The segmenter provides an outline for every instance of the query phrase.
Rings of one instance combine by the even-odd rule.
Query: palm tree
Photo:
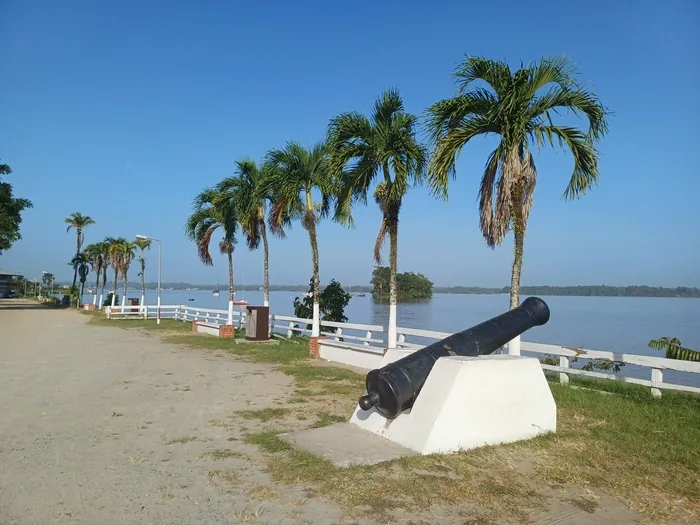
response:
[[[77,240],[76,251],[76,255],[80,253],[84,239],[84,228],[95,223],[95,221],[89,216],[85,216],[78,212],[73,212],[64,221],[68,224],[66,232],[68,232],[72,229],[76,229]],[[77,279],[78,270],[78,266],[74,266],[74,277],[72,286],[75,287]]]
[[[342,183],[338,201],[337,214],[347,216],[353,203],[357,201],[366,203],[368,194],[377,177],[382,177],[374,190],[374,198],[382,213],[382,220],[374,249],[374,259],[379,266],[382,262],[381,251],[385,238],[389,236],[390,250],[390,306],[388,348],[396,348],[397,258],[399,214],[403,198],[410,187],[421,182],[425,174],[428,156],[426,148],[416,139],[417,117],[404,111],[404,105],[398,91],[389,89],[377,99],[370,118],[358,113],[344,113],[332,119],[329,125],[328,136],[331,168],[334,174],[342,175]]]
[[[312,253],[313,275],[313,308],[312,337],[318,337],[320,333],[319,282],[319,260],[316,227],[317,222],[328,215],[332,202],[337,194],[337,183],[330,173],[327,163],[327,152],[325,144],[319,142],[310,148],[306,148],[295,142],[288,142],[283,149],[270,150],[266,157],[269,173],[263,185],[264,191],[274,196],[274,203],[270,209],[269,220],[271,229],[279,229],[292,220],[300,220],[303,228],[308,232]],[[321,202],[314,203],[313,194],[316,190],[321,193]]]
[[[99,301],[99,308],[103,308],[103,301],[104,295],[107,279],[107,271],[111,264],[111,260],[110,249],[111,244],[114,239],[107,236],[100,244],[102,250],[102,259],[103,263],[102,268],[102,284],[100,296]],[[115,278],[116,276],[116,270],[115,272]],[[114,282],[116,283],[116,277]],[[116,284],[115,288],[116,291]],[[113,300],[112,305],[113,307]],[[114,293],[113,296],[114,299]]]
[[[197,245],[198,254],[202,262],[206,265],[213,266],[213,262],[209,249],[212,235],[218,230],[223,231],[223,237],[219,244],[220,253],[226,255],[228,259],[229,275],[229,316],[228,323],[232,325],[233,306],[235,286],[233,255],[234,247],[237,242],[235,236],[237,232],[238,225],[235,206],[230,194],[218,190],[214,188],[207,188],[195,197],[192,215],[188,219],[185,229],[187,237],[194,241]]]
[[[99,282],[102,271],[105,264],[104,256],[105,248],[101,241],[100,243],[93,243],[86,246],[84,251],[91,265],[93,270],[96,274],[96,283],[93,295],[93,305],[96,305],[97,301],[97,291],[99,287]]]
[[[236,176],[226,178],[217,185],[217,191],[229,194],[233,200],[233,204],[237,212],[241,227],[246,238],[246,243],[251,250],[258,249],[262,240],[264,254],[264,305],[269,307],[269,250],[265,218],[268,208],[276,201],[271,186],[266,184],[264,179],[270,175],[270,164],[264,164],[260,167],[250,157],[236,162]],[[285,235],[283,227],[288,222],[287,218],[278,225],[271,224],[270,231],[282,239]]]
[[[149,248],[152,241],[149,239],[141,239],[137,238],[134,243],[140,250],[140,254],[137,259],[138,259],[140,266],[140,271],[138,275],[141,277],[142,291],[141,301],[141,305],[144,306],[145,304],[145,296],[146,292],[145,279],[145,273],[146,265],[145,250]]]
[[[122,237],[115,239],[109,237],[109,251],[111,263],[115,274],[113,295],[112,298],[112,306],[115,305],[117,286],[119,276],[121,276],[124,282],[124,293],[122,299],[122,307],[126,302],[128,275],[128,270],[135,253],[136,245]]]
[[[75,254],[69,264],[78,271],[80,272],[81,278],[81,283],[84,289],[84,282],[83,273],[87,274],[85,270],[89,271],[88,262],[89,264],[89,259],[87,255],[84,251],[82,251]],[[79,287],[76,291],[76,287],[74,284],[71,290],[71,296],[74,292],[77,297],[76,300],[76,305],[79,309],[82,298],[82,292]]]
[[[661,350],[666,352],[666,358],[679,360],[700,362],[700,352],[682,346],[680,339],[673,337],[661,337],[661,338],[651,340],[648,345],[651,349]]]
[[[505,62],[476,57],[468,57],[456,68],[455,75],[459,88],[455,97],[437,102],[428,109],[428,130],[434,145],[433,156],[428,169],[428,175],[433,191],[446,199],[449,179],[455,176],[455,162],[463,147],[474,137],[494,134],[500,137],[499,143],[487,160],[480,188],[480,227],[487,244],[492,248],[501,243],[509,229],[513,230],[515,247],[510,290],[510,309],[518,306],[525,231],[533,199],[537,173],[531,150],[546,145],[570,150],[574,158],[574,170],[562,197],[577,198],[597,182],[599,176],[597,142],[607,133],[606,109],[594,94],[578,83],[575,77],[576,72],[565,58],[546,58],[513,72]],[[587,131],[566,125],[555,125],[553,119],[563,111],[585,116],[589,125]]]

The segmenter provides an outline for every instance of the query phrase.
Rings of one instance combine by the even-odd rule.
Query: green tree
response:
[[[84,229],[90,225],[95,224],[95,221],[89,216],[85,216],[78,212],[73,212],[64,220],[68,225],[66,231],[68,232],[73,228],[76,232],[76,255],[80,253],[81,251],[84,240]],[[75,287],[78,273],[78,266],[74,264],[74,276],[72,286]]]
[[[26,199],[18,198],[14,198],[11,184],[4,182],[0,182],[0,255],[11,247],[13,243],[22,238],[20,232],[20,225],[22,221],[22,212],[26,209],[34,208],[32,202]],[[12,173],[10,166],[6,164],[0,164],[0,175],[8,175]]]
[[[433,289],[432,291],[433,283],[421,273],[407,272],[397,274],[397,295],[398,299],[427,299],[432,297]],[[389,297],[390,269],[387,267],[376,267],[372,276],[371,283],[373,286],[372,294],[375,299],[383,299]]]
[[[344,113],[332,119],[329,125],[328,140],[330,155],[330,165],[333,172],[342,176],[342,184],[338,199],[337,214],[348,215],[353,203],[359,201],[366,203],[368,193],[379,175],[381,180],[374,189],[374,198],[382,213],[382,219],[374,249],[374,257],[377,264],[381,264],[381,251],[385,238],[389,236],[390,306],[388,348],[396,347],[396,323],[398,236],[399,214],[403,199],[410,187],[419,184],[424,177],[428,154],[425,148],[416,137],[417,117],[405,111],[403,102],[397,90],[387,90],[377,99],[370,118],[358,113]]]
[[[328,216],[333,200],[337,193],[337,186],[328,169],[326,146],[319,142],[309,149],[295,142],[288,142],[284,148],[270,151],[265,158],[269,168],[269,176],[265,178],[264,191],[276,197],[270,211],[270,227],[279,230],[290,220],[300,220],[303,228],[308,232],[312,254],[313,276],[313,316],[312,337],[316,337],[320,334],[319,279],[319,259],[316,226],[320,219]],[[321,198],[320,202],[313,202],[314,191],[320,193]]]
[[[47,272],[42,275],[42,280],[44,287],[48,288],[50,289],[55,279],[55,275],[49,272]]]
[[[235,204],[229,193],[223,192],[216,188],[207,188],[198,194],[194,200],[194,209],[192,214],[188,219],[185,229],[187,237],[196,243],[199,257],[205,265],[213,266],[213,262],[209,248],[212,236],[218,229],[223,233],[223,237],[219,244],[220,253],[226,255],[228,259],[229,277],[229,323],[232,322],[232,312],[235,289],[233,251],[237,242],[236,235],[238,228],[238,222],[236,213]]]
[[[258,249],[262,240],[264,255],[264,305],[269,306],[269,249],[265,217],[270,207],[275,201],[275,197],[269,184],[265,184],[265,178],[269,176],[269,165],[258,166],[255,161],[249,158],[236,161],[236,176],[225,178],[217,187],[218,191],[229,194],[233,201],[241,227],[246,239],[246,243],[251,250]],[[270,223],[270,231],[282,239],[285,235],[284,226],[289,223],[288,218],[284,218],[279,224]]]
[[[576,72],[564,58],[546,58],[513,72],[505,62],[476,57],[468,57],[457,68],[454,75],[459,86],[456,96],[433,104],[428,110],[428,129],[435,147],[427,174],[433,191],[443,197],[447,197],[449,178],[456,174],[455,163],[463,147],[475,137],[493,134],[499,136],[499,143],[487,160],[480,188],[480,225],[483,236],[490,248],[500,244],[508,230],[513,230],[515,247],[510,290],[510,308],[515,308],[519,303],[519,290],[525,232],[534,194],[537,173],[531,150],[546,145],[570,150],[574,159],[574,170],[563,196],[568,199],[578,197],[595,184],[599,176],[597,143],[607,131],[606,110],[595,95],[578,83],[575,77]],[[565,125],[555,125],[554,120],[563,111],[586,117],[588,121],[588,131]]]
[[[319,293],[319,307],[322,321],[343,322],[347,322],[348,318],[345,315],[344,311],[352,296],[344,290],[342,286],[338,281],[331,279],[330,283]],[[310,279],[309,290],[310,296],[306,295],[302,301],[298,296],[294,301],[294,311],[296,317],[307,319],[312,318],[313,312],[313,290],[314,282],[313,277]]]
[[[84,251],[76,253],[68,264],[76,270],[76,272],[83,266],[89,263],[88,257]],[[68,295],[75,298],[76,303],[78,307],[81,299],[81,293],[80,288],[76,285],[72,285],[69,289]]]
[[[140,253],[137,259],[139,263],[140,269],[138,276],[142,277],[141,278],[142,291],[141,300],[142,307],[145,303],[146,286],[145,283],[145,273],[146,265],[145,250],[150,248],[152,241],[149,239],[136,239],[134,242],[135,246],[140,249]]]
[[[99,287],[99,281],[105,265],[104,255],[105,251],[105,247],[103,242],[98,243],[93,243],[86,246],[84,251],[92,268],[96,275],[95,289],[93,295],[93,304],[97,304],[97,294]]]
[[[122,298],[122,305],[125,304],[127,295],[128,271],[131,263],[135,255],[136,247],[135,243],[129,241],[121,237],[116,239],[110,239],[109,251],[111,264],[115,273],[115,277],[113,297],[116,297],[117,284],[119,276],[123,279],[124,285],[124,292]]]
[[[680,339],[673,337],[661,337],[661,338],[651,340],[648,346],[653,349],[667,352],[666,353],[666,358],[679,360],[700,362],[700,352],[682,346]]]

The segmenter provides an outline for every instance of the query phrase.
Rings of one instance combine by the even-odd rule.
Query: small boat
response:
[[[196,299],[192,298],[189,298],[188,301],[193,301]]]
[[[215,297],[219,297],[220,295],[220,293],[218,279],[217,277],[217,285],[216,290],[212,292],[212,295]]]

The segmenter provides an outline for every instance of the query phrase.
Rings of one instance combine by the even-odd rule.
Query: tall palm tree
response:
[[[71,229],[75,229],[77,238],[76,250],[75,255],[80,254],[84,238],[84,228],[95,223],[95,221],[89,216],[85,216],[78,212],[73,212],[64,220],[68,225],[66,230],[68,233]],[[78,270],[78,266],[74,266],[74,277],[72,286],[75,287],[77,279]]]
[[[145,305],[145,296],[146,292],[145,279],[145,273],[146,265],[145,250],[149,248],[152,241],[149,239],[137,239],[133,242],[140,250],[140,254],[137,259],[139,263],[140,267],[140,271],[138,275],[141,277],[142,290],[141,301],[141,306]]]
[[[86,246],[84,251],[91,265],[93,270],[96,274],[96,280],[95,289],[93,295],[93,305],[96,305],[97,301],[97,295],[101,273],[105,264],[104,256],[105,248],[102,241],[98,243],[93,243]]]
[[[103,301],[104,295],[107,279],[107,271],[111,264],[110,246],[115,239],[107,237],[100,243],[102,250],[102,258],[103,262],[102,269],[102,283],[100,296],[99,301],[99,308],[103,308],[104,303]],[[116,270],[115,272],[115,278],[116,276]],[[116,284],[115,289],[116,291]],[[116,283],[116,277],[115,280]]]
[[[85,272],[85,269],[89,263],[89,259],[84,250],[75,254],[69,264],[78,271],[81,272],[81,283],[84,289],[84,280],[82,277],[82,272]],[[74,292],[76,296],[76,306],[79,307],[82,299],[82,292],[80,287],[76,289],[75,284],[71,290],[71,296]]]
[[[229,324],[232,323],[233,304],[235,291],[235,281],[233,255],[234,247],[237,242],[236,235],[238,226],[235,205],[230,195],[215,188],[207,188],[195,197],[192,215],[188,218],[185,228],[186,236],[196,243],[199,257],[205,265],[214,266],[209,249],[212,235],[218,230],[222,231],[223,237],[219,244],[220,253],[227,255],[229,271]]]
[[[313,308],[312,337],[318,337],[320,333],[319,280],[319,260],[316,225],[320,219],[327,216],[338,190],[337,182],[332,176],[328,168],[327,150],[324,143],[318,143],[308,149],[295,142],[288,142],[284,148],[271,150],[266,157],[269,173],[263,185],[265,191],[273,195],[275,200],[270,210],[269,219],[271,229],[280,229],[291,220],[300,220],[303,228],[308,232],[312,254],[313,276]],[[321,201],[314,203],[313,197],[314,192],[320,192]]]
[[[112,307],[115,303],[117,287],[119,276],[124,280],[124,292],[122,298],[122,307],[126,302],[128,275],[128,270],[135,253],[136,245],[122,237],[115,239],[110,238],[110,242],[109,251],[111,263],[115,274],[113,295],[112,298]]]
[[[269,249],[265,216],[269,208],[275,201],[275,197],[270,186],[265,184],[265,178],[270,176],[270,164],[264,164],[259,167],[253,159],[246,158],[236,162],[236,175],[225,179],[217,185],[217,191],[229,194],[233,201],[241,227],[246,238],[246,243],[251,250],[258,249],[262,240],[264,255],[264,305],[269,307]],[[285,235],[283,226],[288,223],[288,217],[284,219],[279,225],[271,224],[270,231],[282,239]]]
[[[397,90],[389,89],[377,99],[370,118],[358,113],[344,113],[332,119],[329,125],[328,140],[330,155],[329,164],[334,174],[343,175],[336,213],[347,216],[353,203],[358,201],[366,203],[368,194],[378,176],[381,180],[374,188],[374,198],[382,213],[382,220],[374,249],[374,257],[377,264],[382,262],[381,251],[385,238],[389,236],[390,250],[389,262],[390,274],[390,306],[388,348],[395,348],[397,319],[397,274],[399,214],[403,198],[410,187],[420,183],[424,177],[428,158],[427,150],[416,137],[417,117],[405,112],[403,102]]]
[[[538,173],[531,153],[534,146],[539,150],[544,144],[570,150],[574,159],[573,173],[563,194],[563,198],[577,198],[597,182],[599,176],[597,144],[607,131],[606,109],[594,94],[576,81],[576,72],[565,58],[546,58],[513,72],[505,62],[476,57],[468,57],[457,68],[454,75],[459,86],[455,97],[434,103],[428,110],[428,130],[434,145],[433,156],[429,166],[428,175],[433,191],[446,199],[449,179],[456,175],[455,162],[463,147],[475,137],[493,134],[500,136],[499,143],[487,160],[480,188],[480,225],[483,236],[490,248],[500,244],[509,230],[513,229],[515,246],[510,289],[510,309],[518,306],[524,239]],[[567,125],[556,125],[553,120],[563,111],[588,118],[588,131]]]

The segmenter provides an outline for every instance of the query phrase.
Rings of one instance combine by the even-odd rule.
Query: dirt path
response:
[[[289,390],[290,378],[263,365],[245,363],[161,343],[159,337],[136,331],[86,325],[87,319],[73,312],[41,308],[20,300],[0,300],[0,524],[78,524],[282,523],[336,523],[342,512],[329,503],[307,499],[301,489],[291,488],[273,497],[256,448],[240,441],[240,427],[223,427],[220,422],[237,410],[270,406],[278,390],[283,397]],[[240,480],[221,479],[216,472],[235,468]]]
[[[377,523],[370,518],[350,519],[332,502],[312,497],[303,486],[289,487],[271,482],[265,471],[266,463],[258,449],[241,439],[250,422],[231,417],[237,410],[269,408],[286,402],[292,394],[291,378],[266,365],[243,362],[223,353],[189,349],[161,342],[160,336],[141,331],[90,325],[87,317],[71,311],[44,308],[23,300],[0,300],[0,525],[19,524],[222,524],[226,523],[363,524]],[[549,509],[532,517],[532,523],[559,524],[639,523],[639,517],[614,500],[601,500],[600,511],[582,510],[567,502],[572,500],[564,493],[550,495]],[[397,509],[391,522],[410,524],[488,523],[466,519],[460,510],[434,507],[417,514]]]

